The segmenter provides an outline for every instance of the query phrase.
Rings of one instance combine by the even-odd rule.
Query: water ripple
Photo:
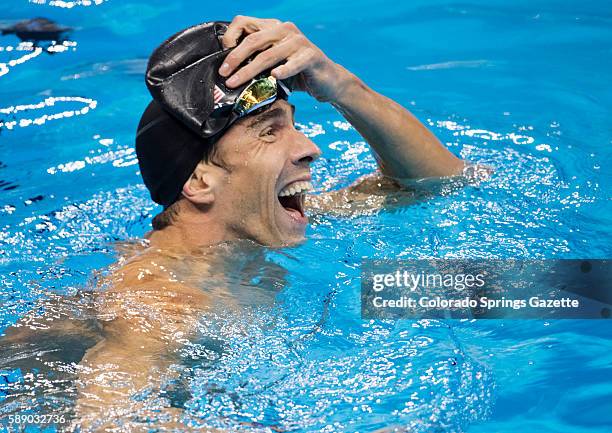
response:
[[[60,96],[56,97],[49,97],[37,103],[29,104],[24,104],[0,108],[0,115],[10,116],[14,120],[8,120],[0,121],[0,129],[12,130],[17,127],[22,128],[28,127],[33,125],[38,126],[44,125],[46,122],[76,116],[85,115],[97,107],[97,101],[90,98],[65,96]],[[41,111],[45,109],[65,104],[66,103],[76,103],[82,105],[81,109],[66,110],[50,114],[43,114],[34,118],[20,118],[18,113],[35,111]]]
[[[77,43],[72,41],[64,41],[60,43],[52,42],[49,46],[43,47],[35,45],[31,42],[23,42],[16,46],[0,46],[0,52],[8,53],[15,52],[26,52],[18,57],[7,62],[0,62],[0,77],[1,77],[9,73],[14,66],[22,65],[44,53],[53,54],[65,52],[70,50],[75,51],[76,49]]]

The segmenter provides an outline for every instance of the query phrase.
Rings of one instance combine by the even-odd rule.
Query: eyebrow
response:
[[[278,107],[271,110],[265,112],[257,116],[247,124],[246,128],[251,130],[256,128],[260,125],[276,117],[281,118],[285,116],[285,111],[282,107]],[[292,104],[288,104],[291,106],[292,114],[292,122],[294,116],[295,110],[295,106]]]

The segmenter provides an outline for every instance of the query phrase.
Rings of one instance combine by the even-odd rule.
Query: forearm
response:
[[[372,90],[357,77],[338,65],[339,92],[332,103],[370,145],[375,153],[382,172],[387,176],[400,179],[451,176],[462,173],[463,161],[455,156],[410,112],[392,100]]]
[[[450,176],[461,173],[464,163],[449,152],[431,132],[410,113],[398,104],[368,88],[364,83],[344,68],[331,60],[315,45],[306,38],[293,23],[239,16],[234,19],[223,36],[224,47],[236,47],[227,56],[219,72],[223,77],[227,77],[226,86],[237,87],[274,65],[271,75],[280,80],[292,79],[293,90],[304,90],[320,101],[331,102],[368,142],[377,155],[383,174],[398,179]],[[259,51],[258,55],[244,66],[245,60]],[[245,37],[235,46],[241,36]]]

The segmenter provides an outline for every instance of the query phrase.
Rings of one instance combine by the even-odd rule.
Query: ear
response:
[[[182,195],[191,202],[197,205],[211,205],[215,200],[218,183],[216,174],[213,167],[205,163],[200,162],[190,177],[183,186]]]

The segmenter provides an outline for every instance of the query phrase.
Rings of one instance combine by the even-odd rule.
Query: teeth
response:
[[[297,194],[301,194],[309,191],[313,189],[312,183],[305,181],[299,181],[301,182],[296,182],[289,185],[282,189],[279,195],[280,197],[287,196],[292,196]]]

